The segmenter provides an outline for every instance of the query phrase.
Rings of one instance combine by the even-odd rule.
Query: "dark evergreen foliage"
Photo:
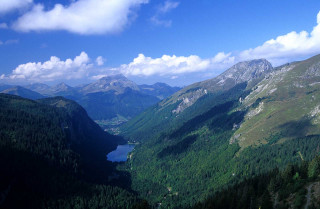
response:
[[[115,148],[117,144],[122,142],[121,138],[110,135],[105,132],[89,118],[83,108],[71,101],[60,97],[46,99],[38,101],[34,101],[15,96],[0,94],[0,163],[1,167],[0,178],[0,208],[51,208],[71,209],[76,208],[106,208],[110,209],[119,208],[130,208],[141,201],[135,195],[124,188],[114,186],[115,182],[108,181],[108,177],[111,173],[116,172],[114,165],[106,160],[106,154]],[[119,181],[129,184],[125,179],[130,179],[127,174],[118,172]]]

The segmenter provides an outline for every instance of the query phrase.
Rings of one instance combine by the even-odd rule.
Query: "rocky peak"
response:
[[[219,80],[219,84],[223,84],[226,80],[230,79],[234,81],[236,84],[244,82],[249,82],[255,79],[263,78],[266,74],[270,73],[273,69],[273,68],[270,62],[269,62],[265,59],[255,59],[257,60],[246,61],[238,63],[223,73],[219,76],[216,78]]]
[[[50,88],[51,87],[47,85],[42,83],[33,83],[24,87],[32,90],[38,89],[41,90],[46,90]]]
[[[104,92],[112,90],[116,91],[118,93],[123,93],[126,88],[128,88],[139,91],[139,87],[132,81],[131,81],[121,74],[116,74],[118,75],[112,75],[104,77],[99,80],[84,87],[83,87],[81,91],[85,93]]]
[[[264,79],[266,75],[273,71],[273,68],[270,62],[265,59],[258,59],[254,60],[241,62],[236,64],[220,75],[216,77],[202,82],[196,83],[185,88],[173,95],[171,99],[167,101],[166,105],[180,100],[181,101],[177,108],[178,109],[173,110],[174,113],[179,113],[183,111],[188,107],[194,104],[199,98],[208,93],[213,92],[225,91],[233,87],[238,84],[246,82],[251,86]]]
[[[153,85],[153,86],[158,87],[171,87],[169,85],[165,83],[158,82],[154,84]]]
[[[99,80],[102,81],[109,82],[112,81],[117,80],[128,81],[128,79],[122,74],[116,74],[114,75],[109,75],[104,77]]]
[[[45,84],[41,83],[32,83],[32,84],[25,86],[25,88],[39,93],[42,94],[49,94],[50,90],[51,87]]]
[[[320,76],[320,55],[316,55],[318,56],[315,56],[310,59],[310,63],[312,63],[307,69],[304,76],[306,78],[311,78],[315,76]]]
[[[55,92],[59,92],[72,90],[73,88],[62,82],[62,83],[57,84],[57,85],[52,87],[52,91]]]

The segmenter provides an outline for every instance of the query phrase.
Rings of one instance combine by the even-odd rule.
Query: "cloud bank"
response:
[[[160,58],[145,57],[142,53],[130,63],[122,65],[116,69],[126,75],[140,76],[163,75],[171,75],[175,77],[180,74],[198,72],[203,72],[210,73],[207,75],[216,75],[222,71],[241,61],[264,58],[270,61],[275,66],[277,66],[288,62],[295,61],[320,53],[320,11],[317,16],[317,24],[310,33],[306,31],[297,32],[293,31],[287,34],[276,37],[265,42],[262,45],[236,53],[231,52],[229,53],[221,52],[214,56],[213,58],[203,59],[198,56],[194,55],[187,57],[181,57],[164,55]]]
[[[87,35],[92,34],[102,34],[115,33],[121,31],[130,21],[135,15],[134,10],[141,5],[148,3],[148,0],[80,0],[74,1],[69,5],[65,6],[57,3],[52,10],[46,10],[43,4],[37,4],[33,6],[32,10],[26,13],[22,16],[14,23],[13,28],[19,31],[28,32],[35,31],[65,30],[72,33],[83,34]]]
[[[92,66],[92,64],[88,56],[85,52],[81,52],[81,54],[73,59],[66,59],[65,61],[59,60],[61,59],[53,55],[48,61],[44,62],[31,62],[24,64],[19,65],[16,69],[13,70],[11,74],[7,76],[3,75],[1,77],[2,79],[13,80],[19,80],[37,82],[41,82],[59,80],[63,80],[78,79],[82,78],[87,75],[88,71]]]
[[[32,0],[0,0],[0,14],[4,14],[12,11],[18,9],[23,8],[29,5],[34,1]]]
[[[282,64],[285,62],[292,61],[297,58],[302,57],[308,56],[320,53],[320,11],[317,16],[317,24],[310,33],[306,31],[297,32],[293,31],[285,35],[279,36],[274,39],[269,40],[262,44],[262,45],[255,48],[246,50],[242,52],[238,55],[240,59],[246,59],[265,58],[269,60],[275,64]]]
[[[234,62],[233,58],[228,55],[230,54],[219,53],[215,57],[208,59],[203,59],[196,55],[192,55],[187,57],[183,56],[174,56],[164,55],[160,58],[155,58],[147,57],[143,54],[139,54],[131,63],[122,65],[118,68],[114,69],[126,75],[142,76],[161,75],[159,76],[168,75],[174,75],[188,73],[198,72],[205,71],[209,69],[222,68],[228,66]]]
[[[311,32],[304,31],[298,32],[294,31],[269,40],[259,46],[236,53],[232,52],[228,53],[221,52],[210,58],[202,58],[196,55],[186,56],[164,55],[158,58],[153,58],[140,54],[128,64],[123,64],[116,68],[101,68],[104,64],[104,58],[99,56],[92,63],[87,54],[83,52],[75,58],[62,61],[57,57],[53,56],[48,62],[29,63],[20,65],[8,75],[2,75],[0,78],[5,79],[23,79],[31,81],[50,81],[58,79],[80,79],[88,77],[94,79],[98,79],[111,73],[122,73],[127,76],[137,76],[141,77],[160,76],[167,77],[175,79],[182,75],[193,75],[196,73],[204,75],[207,79],[220,73],[238,62],[248,60],[260,58],[266,58],[275,66],[289,62],[309,57],[320,53],[320,11],[317,16],[317,24]]]

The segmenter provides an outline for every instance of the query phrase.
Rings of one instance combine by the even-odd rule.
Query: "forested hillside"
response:
[[[134,194],[121,187],[121,185],[126,185],[126,175],[115,171],[114,167],[111,163],[106,161],[106,153],[114,149],[118,143],[123,143],[122,139],[108,134],[104,131],[88,117],[84,109],[74,102],[58,97],[34,101],[15,96],[0,94],[0,163],[1,167],[0,178],[0,208],[71,208],[130,208],[139,203]],[[120,183],[116,185],[107,179],[111,174],[119,176]]]
[[[245,180],[263,175],[276,168],[283,169],[290,163],[299,164],[302,160],[311,160],[317,155],[320,144],[319,109],[319,71],[320,55],[307,60],[273,68],[265,60],[242,63],[236,65],[214,79],[195,84],[185,88],[133,119],[122,128],[122,134],[129,139],[141,142],[132,154],[131,160],[127,164],[127,171],[132,175],[133,189],[139,192],[140,196],[147,199],[154,205],[161,204],[161,208],[179,208],[191,206],[197,202],[205,200],[209,195],[228,186],[234,185]]]
[[[220,75],[212,79],[196,83],[186,87],[154,106],[148,109],[138,116],[129,121],[128,123],[121,127],[122,134],[127,137],[142,140],[148,140],[164,130],[175,128],[195,117],[208,111],[216,105],[222,104],[228,101],[243,98],[250,92],[250,88],[263,79],[265,75],[273,71],[272,65],[266,59],[261,59],[238,63]]]
[[[247,179],[242,182],[218,192],[214,195],[210,197],[204,202],[196,204],[192,209],[213,209],[217,208],[222,209],[231,209],[235,208],[239,209],[256,208],[266,209],[275,208],[295,208],[293,209],[306,208],[313,209],[320,208],[320,157],[318,154],[311,162],[303,161],[298,165],[289,164],[282,170],[277,169],[250,179]]]

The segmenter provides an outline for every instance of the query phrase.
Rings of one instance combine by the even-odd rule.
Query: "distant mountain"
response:
[[[14,86],[11,85],[3,84],[0,84],[0,91],[2,91],[10,88]]]
[[[13,87],[9,87],[9,88],[2,91],[0,93],[4,93],[7,94],[15,95],[30,99],[39,99],[44,98],[44,96],[34,91],[32,91],[23,87],[19,86],[15,86]]]
[[[124,75],[118,74],[120,75],[115,75],[104,77],[97,81],[79,88],[78,91],[81,95],[74,99],[86,109],[91,117],[95,120],[99,120],[101,125],[107,126],[111,125],[111,127],[116,126],[130,119],[143,111],[152,105],[160,101],[160,99],[168,96],[175,92],[178,88],[169,86],[164,84],[150,86],[152,89],[147,90],[129,80]],[[66,95],[66,97],[71,98],[70,96]]]
[[[50,88],[50,91],[54,94],[56,94],[62,92],[69,92],[74,90],[73,88],[64,83],[60,83]]]
[[[117,74],[104,77],[92,83],[88,84],[80,85],[76,87],[71,87],[64,83],[61,83],[51,87],[45,84],[37,83],[25,86],[26,90],[37,92],[42,95],[27,98],[36,99],[46,97],[61,96],[75,101],[82,105],[87,111],[91,118],[99,122],[100,125],[107,127],[112,126],[110,127],[118,126],[124,122],[125,122],[161,100],[171,95],[181,89],[178,87],[172,87],[163,83],[157,83],[153,85],[138,85],[121,74]],[[0,88],[4,90],[13,86],[3,85]],[[18,95],[25,96],[21,94],[15,94]]]
[[[120,94],[124,92],[126,88],[129,88],[136,91],[139,91],[139,87],[134,82],[129,80],[124,76],[122,74],[118,74],[116,75],[112,75],[105,77],[104,77],[97,81],[93,83],[87,85],[81,88],[80,92],[83,94],[93,93],[100,92],[114,91],[116,94]]]
[[[82,105],[87,111],[90,117],[98,122],[101,126],[108,127],[115,127],[125,122],[161,100],[171,95],[181,89],[178,87],[172,87],[163,83],[158,83],[151,85],[138,85],[121,74],[117,74],[104,77],[92,83],[80,85],[76,87],[72,87],[64,83],[61,83],[51,87],[45,84],[39,83],[30,84],[23,87],[17,87],[4,84],[0,85],[0,92],[17,95],[27,98],[36,99],[47,97],[61,96],[75,101]]]
[[[140,91],[136,91],[130,88],[125,88],[121,94],[113,90],[109,91],[105,91],[85,94],[80,98],[76,100],[87,110],[89,115],[95,120],[106,120],[116,118],[122,118],[129,119],[135,116],[143,111],[147,108],[159,101],[160,100],[156,97],[141,93]]]
[[[25,86],[25,88],[37,92],[48,97],[57,96],[63,96],[76,97],[76,96],[80,95],[77,91],[77,89],[67,85],[68,84],[62,83],[60,83],[52,87],[45,84],[40,83],[36,83]]]
[[[82,96],[77,89],[70,86],[64,83],[60,83],[56,85],[51,87],[50,90],[50,95],[53,96],[62,96],[75,101],[78,101],[81,96]]]
[[[180,87],[172,87],[164,83],[159,83],[159,82],[152,85],[148,85],[144,84],[145,85],[139,85],[140,91],[145,94],[157,97],[158,98],[161,100],[166,98],[170,96],[181,89]]]
[[[50,95],[51,93],[51,87],[45,84],[39,83],[35,83],[25,86],[24,87],[28,89],[39,93],[43,95]]]
[[[298,205],[300,209],[304,204],[302,200],[294,203],[288,199],[293,196],[301,198],[305,197],[304,191],[308,186],[303,179],[307,179],[305,170],[314,172],[314,168],[304,166],[306,161],[310,161],[315,158],[313,166],[320,166],[319,159],[314,157],[319,156],[320,138],[320,54],[307,60],[296,62],[273,68],[267,60],[261,59],[238,63],[217,77],[190,85],[146,110],[121,127],[121,134],[130,140],[140,142],[131,155],[131,159],[128,163],[134,190],[155,205],[161,201],[161,208],[187,208],[206,198],[213,193],[245,181],[239,196],[239,200],[228,194],[229,190],[225,190],[225,197],[230,199],[223,199],[216,196],[215,200],[234,205],[226,208],[249,208],[244,205],[235,207],[237,202],[242,202],[251,206],[256,204],[261,206],[261,202],[254,203],[252,197],[247,179],[254,182],[256,177],[261,175],[262,183],[266,174],[277,168],[281,170],[287,166],[285,182],[280,182],[278,177],[271,181],[267,191],[257,189],[259,185],[254,183],[252,189],[253,193],[257,193],[257,202],[262,200],[258,198],[273,197],[278,194],[279,199],[272,199],[268,203],[284,205]],[[288,164],[301,164],[301,170],[288,166]],[[210,199],[206,202],[215,205],[220,204]],[[210,205],[203,205],[199,208],[210,208]],[[309,181],[319,181],[319,176],[314,180]],[[277,189],[268,190],[272,186]],[[265,191],[265,194],[260,193],[257,191]]]

